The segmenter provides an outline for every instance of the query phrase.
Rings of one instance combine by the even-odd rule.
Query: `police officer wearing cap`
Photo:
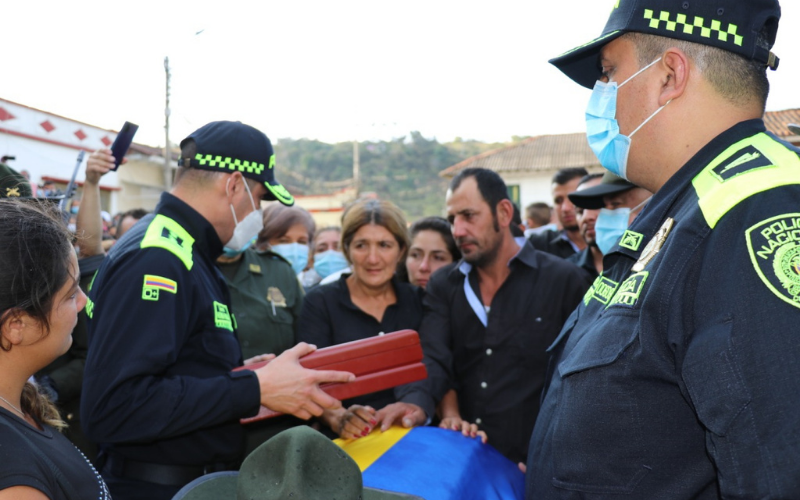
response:
[[[609,498],[682,499],[750,498],[800,498],[800,336],[800,151],[767,132],[762,119],[768,88],[766,69],[777,67],[777,58],[771,53],[781,12],[776,0],[617,0],[601,37],[550,61],[578,84],[594,88],[587,110],[587,137],[603,166],[655,194],[630,227],[631,238],[621,240],[605,255],[603,272],[553,344],[550,380],[531,439],[526,482],[528,499]]]
[[[213,264],[225,247],[239,249],[248,246],[261,228],[260,199],[276,200],[287,205],[294,199],[274,178],[275,157],[270,141],[262,132],[239,122],[211,122],[182,141],[178,172],[171,193],[164,193],[155,211],[126,233],[112,249],[99,270],[89,291],[89,349],[86,363],[81,406],[82,422],[87,435],[101,445],[101,471],[115,499],[169,499],[186,483],[209,472],[236,468],[243,457],[243,432],[238,419],[256,414],[260,405],[305,419],[341,404],[319,389],[319,383],[351,381],[352,373],[306,370],[299,365],[298,358],[313,351],[314,347],[300,343],[257,371],[230,371],[243,362],[236,334],[236,321],[224,277]]]

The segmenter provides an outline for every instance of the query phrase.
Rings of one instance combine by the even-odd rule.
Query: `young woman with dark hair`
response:
[[[30,500],[57,499],[110,498],[105,483],[77,448],[57,431],[65,426],[55,406],[28,380],[37,372],[69,349],[78,313],[86,303],[86,297],[78,285],[79,275],[77,261],[69,233],[55,211],[37,203],[0,199],[0,268],[0,465],[0,499]]]

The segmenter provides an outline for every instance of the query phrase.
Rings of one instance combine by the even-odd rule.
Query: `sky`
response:
[[[438,0],[240,1],[173,0],[125,2],[81,0],[7,3],[4,8],[1,98],[116,131],[127,120],[141,125],[135,141],[157,147],[164,144],[165,56],[169,56],[171,72],[170,139],[174,144],[210,120],[239,120],[259,128],[271,138],[311,138],[326,142],[384,140],[405,136],[413,130],[443,143],[458,138],[504,143],[513,137],[584,131],[583,114],[590,91],[574,83],[548,63],[548,59],[600,35],[614,0],[496,0],[492,2]],[[780,68],[769,74],[772,88],[767,110],[800,108],[800,1],[784,0],[778,37],[773,51],[781,58]]]

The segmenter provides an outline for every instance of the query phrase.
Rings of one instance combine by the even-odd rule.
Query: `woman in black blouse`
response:
[[[405,220],[399,209],[390,202],[374,200],[361,200],[351,206],[343,216],[341,248],[352,267],[352,273],[344,275],[336,282],[317,287],[308,292],[300,315],[297,340],[313,344],[320,348],[407,329],[417,330],[423,317],[420,290],[407,283],[402,283],[394,276],[399,262],[404,260],[409,244]],[[343,438],[355,438],[367,435],[373,429],[375,411],[396,400],[392,389],[344,401],[342,410],[326,411],[320,419]]]
[[[67,425],[62,421],[56,408],[29,380],[33,375],[69,349],[78,313],[86,304],[87,298],[78,286],[79,275],[76,256],[67,229],[54,209],[39,206],[37,202],[26,202],[1,199],[0,204],[0,348],[0,482],[0,499],[29,500],[68,500],[89,498],[103,500],[109,498],[106,485],[82,453],[58,431]]]

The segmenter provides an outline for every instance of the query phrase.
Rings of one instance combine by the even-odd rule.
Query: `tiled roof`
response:
[[[768,130],[777,136],[783,138],[796,138],[796,136],[789,130],[787,125],[790,123],[800,125],[800,109],[789,109],[787,110],[766,112],[764,116],[764,121]]]
[[[599,162],[589,147],[584,133],[575,133],[571,134],[548,135],[529,138],[507,147],[486,152],[467,159],[440,172],[441,177],[452,177],[465,168],[476,167],[486,168],[500,173],[515,172],[553,171],[568,167],[584,167],[599,166]]]
[[[490,169],[499,173],[519,172],[554,171],[562,168],[573,167],[588,167],[599,166],[598,160],[589,147],[584,133],[574,133],[572,134],[550,135],[532,137],[507,147],[486,152],[451,166],[440,172],[440,176],[451,178],[465,168],[477,167]],[[765,113],[764,119],[767,129],[778,137],[785,138],[796,144],[800,142],[800,138],[787,129],[789,123],[800,125],[800,108],[780,111],[770,111]]]

